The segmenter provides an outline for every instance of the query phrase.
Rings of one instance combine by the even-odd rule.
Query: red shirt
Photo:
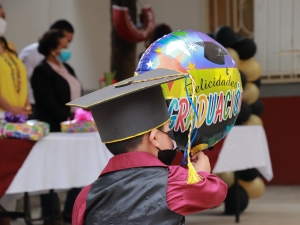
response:
[[[168,181],[166,197],[169,209],[184,216],[190,214],[212,208],[218,206],[223,203],[227,193],[227,185],[215,175],[201,171],[197,173],[202,176],[204,179],[196,184],[185,184],[188,176],[188,170],[179,166],[167,166],[160,161],[157,157],[145,152],[131,152],[118,155],[110,159],[107,165],[102,172],[100,176],[107,173],[125,169],[141,167],[154,167],[152,166],[168,167],[169,169]],[[91,187],[91,184],[83,189],[76,199],[73,209],[72,222],[73,225],[84,225],[84,217],[86,206],[86,198]]]

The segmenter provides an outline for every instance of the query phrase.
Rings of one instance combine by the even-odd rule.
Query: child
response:
[[[160,84],[169,82],[176,79],[186,76],[175,71],[164,69],[156,69],[100,90],[69,103],[69,105],[90,108],[102,140],[110,152],[114,155],[95,182],[84,188],[77,198],[73,210],[72,225],[95,224],[138,224],[149,225],[158,224],[175,225],[184,224],[184,216],[220,205],[224,201],[227,191],[227,185],[215,175],[210,174],[210,164],[208,158],[201,152],[193,156],[193,166],[202,179],[197,184],[187,184],[188,170],[179,166],[169,166],[176,155],[176,143],[169,128],[169,115]]]

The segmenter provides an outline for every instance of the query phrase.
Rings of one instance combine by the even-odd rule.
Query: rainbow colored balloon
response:
[[[193,99],[194,107],[190,104],[189,99],[192,95],[192,79],[183,79],[162,85],[163,91],[167,102],[171,120],[170,127],[174,131],[176,140],[179,145],[183,146],[187,145],[189,128],[192,124],[194,129],[198,130],[193,143],[192,147],[201,145],[203,149],[210,148],[227,135],[233,126],[240,110],[240,106],[242,98],[242,88],[240,75],[235,62],[223,46],[205,34],[197,31],[189,30],[183,31],[179,30],[171,33],[156,41],[147,49],[141,58],[135,71],[140,75],[144,72],[158,68],[165,68],[191,74],[196,84],[194,88],[195,98]]]

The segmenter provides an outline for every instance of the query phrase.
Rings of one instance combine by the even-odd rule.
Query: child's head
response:
[[[169,129],[169,120],[168,122],[158,128],[156,128],[145,134],[125,140],[117,142],[111,143],[106,144],[106,146],[110,152],[114,155],[116,155],[129,152],[138,151],[143,151],[148,152],[154,155],[157,155],[157,148],[162,149],[173,149],[174,145],[171,138],[167,135],[169,131],[173,132]]]
[[[107,148],[113,155],[117,155],[129,152],[134,151],[139,148],[142,143],[144,139],[145,134],[143,135],[142,135],[125,140],[117,142],[105,144]]]
[[[105,143],[108,149],[112,154],[116,155],[132,151],[142,151],[147,152],[155,156],[166,155],[169,149],[172,155],[175,151],[172,150],[176,147],[171,138],[169,123],[170,117],[165,99],[160,84],[172,81],[185,76],[185,74],[170,70],[164,69],[156,69],[104,88],[73,101],[69,105],[90,108],[95,122],[97,126],[102,142]]]
[[[174,158],[177,152],[171,152],[176,149],[176,144],[174,140],[173,133],[169,127],[169,121],[158,128],[156,128],[145,134],[125,140],[108,144],[106,144],[107,149],[114,155],[117,155],[129,152],[139,151],[142,152],[146,152],[153,155],[159,159],[166,164],[170,164]]]

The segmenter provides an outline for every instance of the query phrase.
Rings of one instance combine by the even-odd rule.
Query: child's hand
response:
[[[191,158],[192,163],[194,167],[197,172],[202,171],[204,171],[210,173],[211,171],[210,163],[208,158],[202,151],[197,153]]]

